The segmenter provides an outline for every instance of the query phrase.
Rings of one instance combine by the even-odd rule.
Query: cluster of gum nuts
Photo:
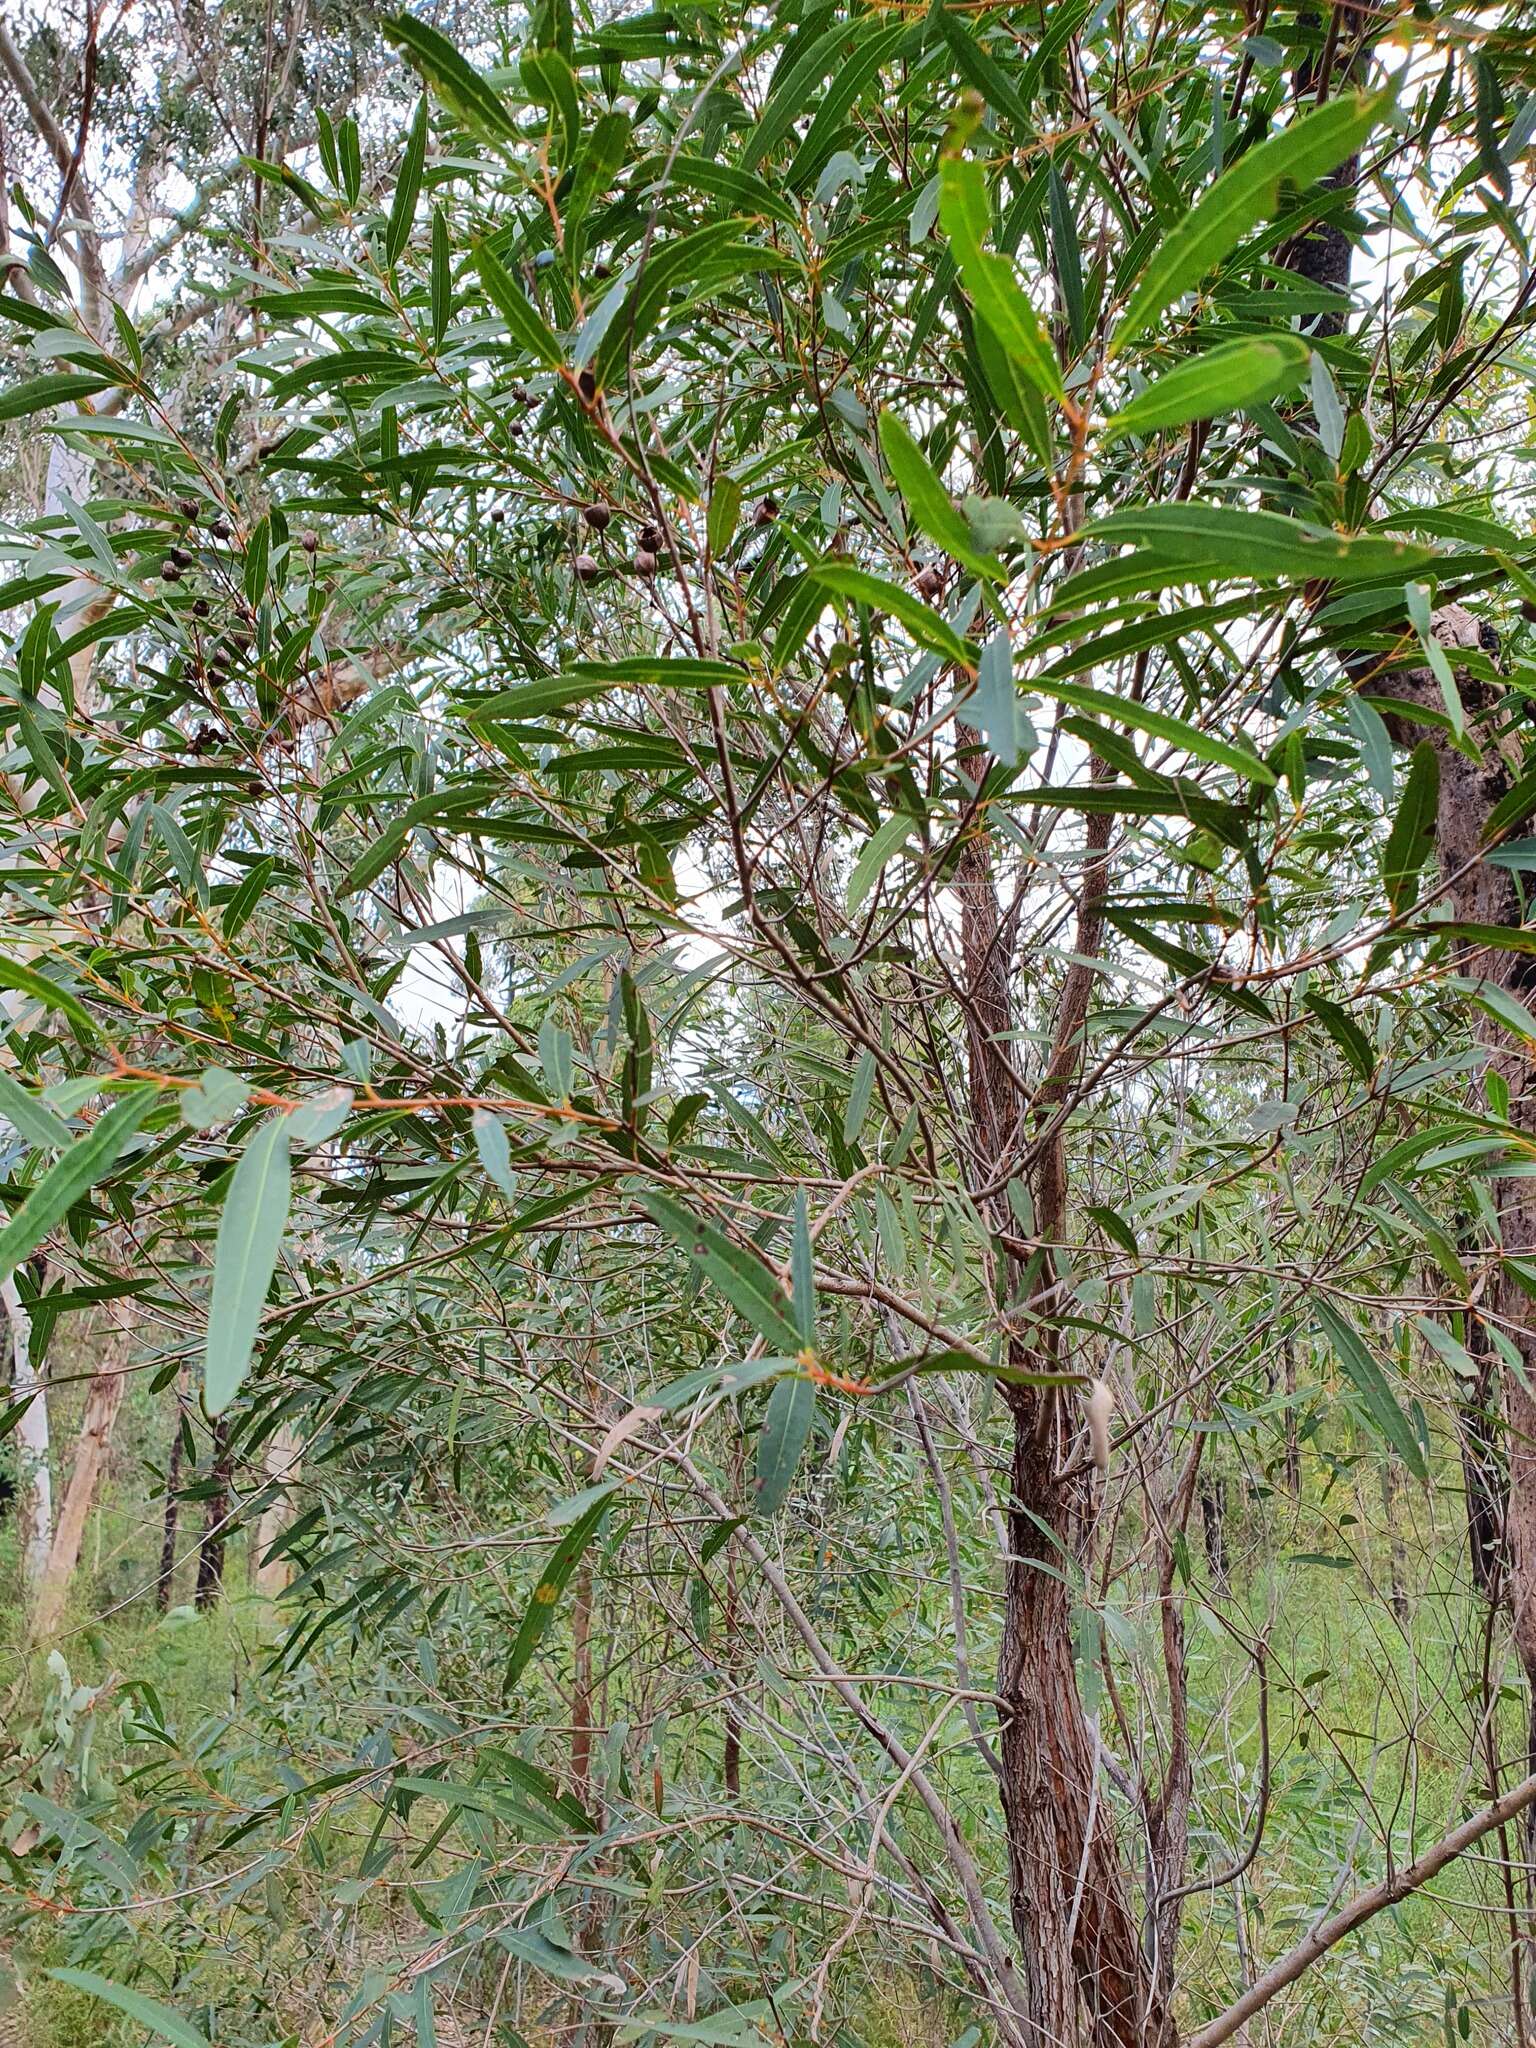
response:
[[[664,541],[662,529],[648,522],[640,528],[632,564],[633,574],[647,580],[656,574]],[[601,503],[591,503],[582,510],[581,518],[588,531],[600,535],[609,527],[614,515],[611,508]],[[577,555],[573,564],[576,577],[584,583],[595,582],[604,571],[600,562],[590,553],[582,552]],[[778,504],[772,497],[766,497],[756,508],[753,523],[760,527],[769,525],[778,513]]]
[[[195,498],[184,498],[178,501],[177,510],[189,530],[181,541],[167,549],[159,571],[161,579],[168,584],[177,584],[196,564],[197,556],[185,543],[200,518],[205,519],[213,541],[224,543],[231,538],[232,530],[229,522],[216,507],[210,508]],[[308,555],[313,556],[319,548],[319,535],[312,530],[305,530],[298,536],[299,544]],[[208,617],[210,607],[207,598],[200,596],[193,601],[192,610],[197,617]]]

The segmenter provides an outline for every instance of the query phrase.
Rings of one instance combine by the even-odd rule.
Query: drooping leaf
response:
[[[91,1971],[70,1967],[50,1968],[46,1973],[51,1980],[87,1994],[122,2011],[138,2028],[147,2028],[154,2038],[170,2044],[170,2048],[209,2048],[207,2037],[164,2004],[132,1988],[110,1981]]]
[[[1397,1401],[1386,1378],[1358,1331],[1330,1302],[1320,1300],[1313,1303],[1313,1315],[1344,1370],[1360,1394],[1367,1413],[1376,1429],[1399,1454],[1415,1477],[1426,1478],[1427,1466],[1420,1438]]]
[[[1126,434],[1145,434],[1208,418],[1270,400],[1295,388],[1306,377],[1310,351],[1300,336],[1254,336],[1203,351],[1171,369],[1126,404],[1105,423],[1105,440]]]
[[[560,344],[520,286],[503,267],[486,243],[481,242],[475,250],[474,261],[488,296],[505,323],[515,345],[523,352],[546,367],[558,367],[564,359]]]
[[[598,1499],[562,1535],[545,1564],[522,1617],[504,1673],[504,1691],[516,1684],[551,1624],[561,1598],[577,1565],[597,1534],[608,1511],[608,1499]]]
[[[289,1132],[286,1116],[271,1116],[259,1126],[244,1148],[229,1182],[216,1240],[204,1370],[204,1400],[209,1414],[219,1414],[236,1395],[246,1376],[287,1221],[291,1196]]]
[[[1377,534],[1344,534],[1277,513],[1191,502],[1128,507],[1085,524],[1080,537],[1127,542],[1214,578],[1332,578],[1378,577],[1420,566],[1433,557],[1429,550]]]
[[[493,139],[506,139],[516,134],[516,122],[509,109],[481,73],[474,68],[441,32],[419,17],[403,13],[388,19],[381,25],[385,38],[398,48],[440,98],[471,127]]]
[[[790,1302],[774,1275],[752,1254],[736,1245],[714,1225],[688,1211],[670,1197],[651,1190],[643,1196],[643,1206],[652,1219],[682,1246],[737,1311],[778,1351],[794,1357],[802,1343]]]
[[[1304,1006],[1319,1020],[1341,1050],[1350,1065],[1362,1080],[1369,1081],[1375,1070],[1376,1061],[1369,1041],[1360,1027],[1341,1006],[1310,989],[1304,997]]]
[[[1059,399],[1065,394],[1061,370],[1046,330],[1018,282],[1010,259],[983,246],[991,228],[991,213],[982,166],[950,154],[940,163],[940,219],[979,322],[984,323],[1001,349],[1035,389],[1046,396]]]
[[[834,594],[898,618],[918,644],[968,667],[969,653],[965,642],[942,617],[919,599],[886,580],[848,563],[821,563],[809,573],[815,583]]]
[[[424,97],[420,102],[409,133],[387,225],[385,239],[385,261],[391,269],[397,264],[409,241],[423,176],[427,139],[427,103]]]
[[[1034,688],[1067,704],[1126,724],[1168,741],[1198,759],[1229,767],[1258,785],[1271,788],[1276,780],[1273,770],[1254,753],[1201,730],[1150,705],[1088,686],[1059,682],[1047,677],[1036,679]]]
[[[472,1128],[480,1161],[489,1177],[504,1194],[514,1198],[518,1191],[511,1163],[510,1144],[506,1124],[489,1109],[479,1107],[472,1114]]]
[[[797,1375],[781,1379],[771,1392],[759,1437],[753,1501],[753,1512],[766,1517],[777,1513],[785,1503],[815,1417],[817,1388],[810,1379]]]
[[[1382,857],[1383,883],[1395,916],[1401,916],[1416,900],[1418,876],[1435,845],[1435,824],[1439,785],[1438,760],[1432,742],[1422,741],[1414,750],[1400,803]]]
[[[954,558],[984,576],[1006,581],[1007,569],[1000,560],[975,548],[964,517],[904,423],[893,413],[887,410],[880,415],[879,430],[881,446],[892,473],[918,527]]]
[[[912,835],[915,829],[914,821],[903,813],[896,813],[877,827],[860,851],[850,872],[845,907],[850,918],[857,914],[891,858]]]
[[[65,1217],[71,1207],[115,1166],[124,1148],[154,1105],[154,1091],[140,1085],[114,1104],[84,1135],[74,1139],[33,1186],[20,1207],[0,1229],[0,1279],[9,1275]]]
[[[38,970],[23,962],[0,958],[0,987],[11,989],[67,1016],[83,1036],[95,1036],[96,1029],[93,1019],[79,999]]]
[[[74,1133],[41,1097],[18,1082],[7,1068],[0,1066],[0,1113],[30,1145],[62,1149],[74,1143]]]

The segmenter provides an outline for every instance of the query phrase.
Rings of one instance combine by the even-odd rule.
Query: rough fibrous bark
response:
[[[1112,1821],[1098,1790],[1098,1739],[1082,1700],[1076,1657],[1074,1602],[1090,1505],[1091,1469],[1065,1480],[1067,1421],[1054,1389],[1010,1388],[1013,1441],[1003,1633],[997,1684],[1001,1716],[1002,1798],[1009,1856],[1011,1909],[1028,2003],[1028,2025],[1039,2046],[1079,2041],[1084,2017],[1094,2048],[1162,2048],[1174,2038],[1157,1989],[1144,1963]],[[1012,1165],[1024,1158],[1029,1127],[1047,1123],[1065,1095],[1091,990],[1092,969],[1072,967],[1060,998],[1052,1054],[1032,1102],[1012,1050],[1011,952],[984,836],[975,837],[956,874],[962,924],[972,1181],[990,1221],[1011,1232],[1006,1188]],[[1067,1196],[1064,1148],[1058,1130],[1037,1145],[1031,1184],[1037,1240],[1047,1247],[1060,1236]],[[1102,860],[1109,820],[1092,817],[1075,952],[1092,958],[1102,935]],[[1024,1369],[1061,1365],[1015,1339],[1009,1361]],[[1044,1309],[1055,1276],[1045,1265],[1034,1283],[1034,1300]],[[1023,1267],[1012,1258],[1003,1279],[1010,1295],[1023,1283]]]
[[[204,1529],[199,1546],[194,1601],[200,1611],[216,1604],[222,1588],[229,1504],[229,1485],[232,1467],[228,1442],[228,1423],[222,1419],[214,1425],[212,1477],[213,1487],[207,1499]]]

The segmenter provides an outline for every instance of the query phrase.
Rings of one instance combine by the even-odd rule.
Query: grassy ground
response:
[[[1260,1756],[1258,1679],[1233,1634],[1266,1639],[1272,1779],[1264,1845],[1246,1881],[1189,1902],[1182,1979],[1217,1999],[1294,1940],[1324,1904],[1380,1876],[1384,1839],[1401,1860],[1459,1818],[1479,1780],[1467,1761],[1477,1747],[1485,1609],[1467,1585],[1455,1495],[1402,1491],[1383,1504],[1377,1466],[1363,1462],[1300,1512],[1281,1497],[1233,1497],[1226,1524],[1233,1579],[1224,1589],[1197,1558],[1188,1632],[1197,1762],[1197,1868],[1220,1869],[1248,1840],[1257,1806]],[[224,1603],[202,1615],[186,1604],[192,1566],[184,1562],[169,1615],[125,1594],[151,1572],[159,1529],[125,1460],[96,1525],[60,1647],[73,1685],[103,1690],[87,1755],[79,1743],[55,1765],[58,1804],[99,1796],[101,1825],[120,1834],[146,1806],[183,1812],[143,1889],[159,1897],[229,1871],[231,1859],[206,1864],[207,1815],[240,1808],[255,1783],[277,1789],[285,1758],[298,1783],[343,1763],[370,1721],[374,1667],[335,1649],[328,1667],[277,1680],[262,1670],[278,1617],[248,1593],[244,1554],[231,1546]],[[278,1877],[229,1908],[167,1906],[113,1925],[117,1939],[92,1966],[171,1996],[218,2042],[325,2039],[370,1968],[381,1985],[422,1933],[404,1893],[357,1887],[367,1821],[356,1816],[317,1829]],[[1340,1952],[1249,2047],[1426,2048],[1461,2037],[1497,2041],[1507,1981],[1499,1889],[1487,1864],[1470,1859]],[[25,2000],[0,2017],[0,2048],[142,2048],[144,2035],[78,1991],[46,1981],[44,1968],[81,1958],[82,1922],[41,1919],[15,1958],[26,1970]],[[940,2048],[965,2029],[948,2000],[889,1994],[888,1961],[859,1994],[859,2048]],[[63,1683],[37,1653],[23,1664],[13,1647],[0,1687],[14,1701],[7,1732],[33,1759],[0,1755],[0,1814],[35,1763],[47,1706]],[[173,1740],[125,1748],[122,1723],[129,1678],[148,1686]],[[449,1985],[438,2003],[437,2048],[455,2048],[482,1995],[469,1986],[458,2010]],[[1111,1639],[1155,1662],[1154,1616],[1117,1609]],[[978,1845],[1002,1891],[1000,1842],[978,1825]],[[1522,1702],[1511,1687],[1502,1712],[1506,1750],[1515,1742]],[[15,1600],[0,1609],[0,1645],[22,1641]],[[1393,1605],[1393,1572],[1417,1591],[1411,1617]],[[527,2040],[544,2039],[538,2001],[517,2020]],[[0,1530],[0,1589],[16,1583]]]

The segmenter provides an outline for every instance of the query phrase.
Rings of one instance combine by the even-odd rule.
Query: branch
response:
[[[1536,1803],[1536,1776],[1535,1772],[1444,1837],[1413,1862],[1357,1896],[1332,1917],[1313,1928],[1298,1945],[1268,1968],[1238,2001],[1188,2040],[1187,2048],[1216,2048],[1233,2037],[1253,2015],[1299,1978],[1329,1950],[1370,1919],[1431,1881],[1441,1870],[1484,1837]]]
[[[67,174],[70,170],[73,153],[71,143],[46,103],[20,51],[0,18],[0,65],[11,78],[41,139],[51,153],[60,172]]]
[[[73,145],[45,101],[17,45],[0,18],[0,67],[11,79],[42,142],[49,151],[65,181],[65,191],[74,190],[78,194],[77,215],[79,226],[75,239],[82,284],[83,316],[90,332],[97,336],[101,315],[101,299],[107,289],[90,191],[76,161]]]
[[[130,261],[125,261],[119,273],[118,284],[126,292],[130,292],[197,227],[214,200],[233,187],[246,173],[244,164],[224,165],[205,180],[185,207],[171,216],[169,224]]]
[[[92,7],[87,14],[86,42],[81,62],[82,100],[76,139],[64,172],[53,222],[45,241],[51,242],[66,214],[72,194],[79,179],[89,135],[96,93],[98,14]]]

